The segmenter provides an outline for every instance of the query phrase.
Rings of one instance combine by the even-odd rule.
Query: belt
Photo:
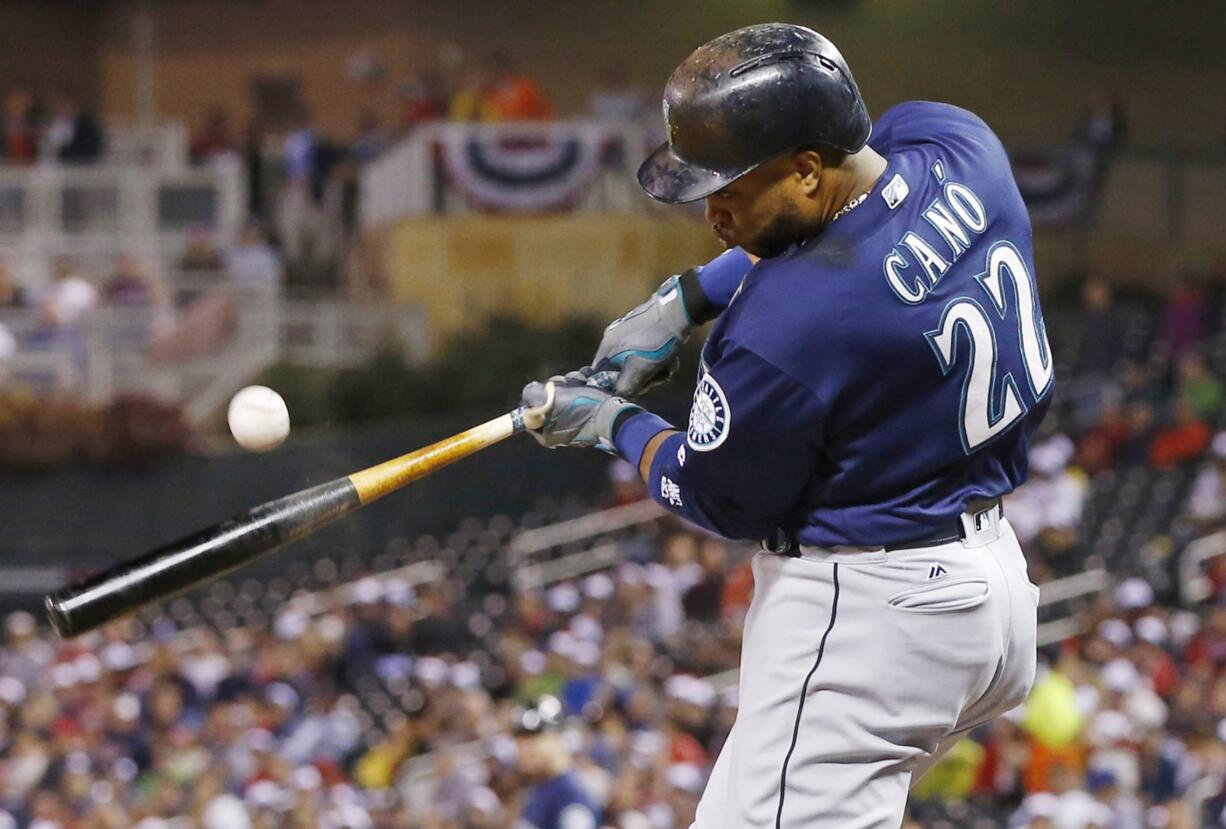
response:
[[[966,525],[960,517],[928,535],[910,540],[884,545],[884,550],[888,552],[909,549],[938,546],[966,539]],[[784,530],[775,530],[771,537],[761,542],[762,549],[768,552],[799,557],[800,549],[794,538]],[[1000,498],[996,498],[978,504],[968,505],[968,513],[972,515],[972,525],[977,517],[992,510],[998,510],[997,517],[1003,517],[1003,505]]]

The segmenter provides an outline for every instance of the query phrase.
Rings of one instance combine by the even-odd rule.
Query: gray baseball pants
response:
[[[755,592],[744,624],[738,717],[700,800],[692,829],[898,829],[910,785],[969,730],[1020,704],[1034,682],[1038,588],[1027,579],[1025,559],[1010,525],[993,511],[990,522],[963,515],[965,541],[901,550],[803,548],[797,557],[759,552],[753,561]]]

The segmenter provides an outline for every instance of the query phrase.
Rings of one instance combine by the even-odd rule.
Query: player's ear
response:
[[[816,194],[824,168],[820,152],[815,149],[803,149],[793,154],[793,160],[796,172],[799,177],[801,192],[804,196],[811,197]]]

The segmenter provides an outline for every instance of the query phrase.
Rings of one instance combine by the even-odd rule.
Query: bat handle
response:
[[[527,430],[537,430],[541,428],[553,406],[556,394],[554,383],[551,381],[546,384],[546,401],[538,407],[519,407],[511,412],[513,432],[517,433]]]

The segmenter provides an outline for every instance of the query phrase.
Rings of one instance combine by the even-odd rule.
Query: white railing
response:
[[[180,121],[164,122],[147,126],[125,121],[108,120],[105,125],[106,139],[104,158],[106,162],[116,164],[136,164],[166,169],[186,166],[189,162],[190,138],[186,125]]]
[[[579,120],[562,122],[493,124],[442,122],[426,124],[363,169],[361,177],[361,224],[369,231],[403,218],[433,213],[452,213],[480,210],[537,212],[564,207],[570,210],[638,210],[649,202],[637,190],[633,173],[652,145],[650,131],[641,124],[595,120]]]
[[[64,329],[48,329],[36,308],[0,311],[0,322],[20,344],[17,356],[5,362],[0,382],[23,385],[40,391],[73,393],[101,403],[123,392],[141,392],[184,403],[191,421],[198,423],[220,409],[233,391],[280,359],[307,366],[336,367],[357,364],[385,345],[401,352],[410,363],[421,364],[428,356],[428,338],[423,311],[412,306],[369,306],[334,300],[287,300],[275,289],[238,286],[221,278],[208,282],[177,282],[176,292],[188,291],[193,298],[178,309],[102,307],[90,313],[80,325]]]
[[[57,258],[108,259],[124,253],[164,258],[179,254],[191,234],[204,228],[215,244],[224,247],[235,239],[245,215],[244,177],[240,164],[218,165],[206,168],[161,167],[120,164],[72,165],[41,163],[27,167],[0,166],[0,258],[14,271],[22,284],[37,286],[48,281]]]
[[[536,554],[553,548],[651,522],[669,514],[654,501],[648,498],[642,500],[588,514],[517,534],[509,544],[510,560],[517,566]]]
[[[1196,540],[1189,544],[1181,555],[1179,563],[1179,579],[1180,597],[1185,604],[1192,605],[1209,599],[1212,595],[1212,584],[1203,571],[1204,563],[1219,556],[1226,555],[1226,530],[1222,530]]]

